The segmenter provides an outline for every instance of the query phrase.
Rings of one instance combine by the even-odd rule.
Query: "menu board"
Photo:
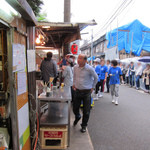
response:
[[[26,92],[27,92],[27,81],[26,72],[18,72],[17,76],[18,90],[18,95],[20,95]]]
[[[28,72],[31,72],[36,70],[36,62],[35,58],[36,60],[35,55],[35,50],[27,50],[27,54],[28,66]]]
[[[25,52],[25,46],[20,44],[13,44],[13,72],[15,72],[25,70],[25,66],[26,62],[25,59],[26,61]]]

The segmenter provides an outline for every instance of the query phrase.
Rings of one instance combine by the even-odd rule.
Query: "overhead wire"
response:
[[[120,9],[120,7],[122,7],[126,1],[126,0],[123,0],[123,2],[121,3],[121,5],[120,4],[117,4],[117,6],[115,7],[115,10],[114,10],[115,11],[110,13],[111,16],[109,18],[106,19],[106,21],[105,21],[103,26],[105,26],[109,19],[110,20],[112,16],[115,15],[115,14],[117,10]],[[111,15],[112,13],[113,15]],[[101,26],[100,26],[101,27]],[[102,29],[102,28],[101,28]],[[99,32],[99,31],[98,31]],[[96,33],[97,34],[97,33]]]
[[[129,0],[131,1],[128,1],[128,4],[126,0],[126,2],[123,6],[125,7],[119,8],[121,9],[117,12],[116,13],[110,20],[110,21],[101,28],[94,36],[95,37],[99,36],[99,34],[109,26],[117,17],[119,15],[130,5],[133,0]]]
[[[120,18],[119,23],[119,25],[126,16],[127,18],[127,14],[131,11],[130,10],[134,4],[135,2],[135,0],[132,1],[134,2],[130,5],[131,6],[126,9],[126,13],[124,13],[124,15]]]
[[[133,0],[130,0],[126,1],[128,0],[123,0],[123,1],[115,11],[113,14],[114,15],[112,15],[107,19],[106,19],[105,23],[102,27],[93,37],[93,39],[94,39],[102,33],[102,31],[107,29],[108,27],[117,17],[119,15],[130,5]],[[91,40],[88,40],[88,41],[84,43],[84,45],[88,44]]]
[[[118,10],[114,10],[116,11],[106,20],[106,23],[100,28],[102,29],[107,25],[112,18],[113,17],[114,17],[119,10],[124,6],[127,1],[128,0],[124,0],[121,4],[122,5],[118,5],[120,6],[116,9]]]

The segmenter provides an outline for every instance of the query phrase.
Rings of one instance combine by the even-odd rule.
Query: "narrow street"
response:
[[[115,106],[115,105],[111,103],[111,99],[110,94],[104,94],[104,97],[99,99],[99,101],[95,101],[95,105],[91,112],[90,120],[89,123],[88,128],[89,132],[94,148],[94,150],[150,150],[150,95],[136,90],[123,85],[124,86],[120,86],[120,102],[118,106]]]

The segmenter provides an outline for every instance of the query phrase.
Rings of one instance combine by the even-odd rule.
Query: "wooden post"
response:
[[[132,54],[132,50],[133,38],[133,34],[135,33],[132,32],[131,45],[130,56],[130,58]]]

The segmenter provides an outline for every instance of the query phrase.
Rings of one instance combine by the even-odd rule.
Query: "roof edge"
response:
[[[10,5],[22,15],[22,19],[23,18],[27,21],[29,26],[32,25],[30,26],[35,26],[37,25],[37,21],[34,13],[32,9],[29,4],[28,4],[26,0],[6,0]]]

